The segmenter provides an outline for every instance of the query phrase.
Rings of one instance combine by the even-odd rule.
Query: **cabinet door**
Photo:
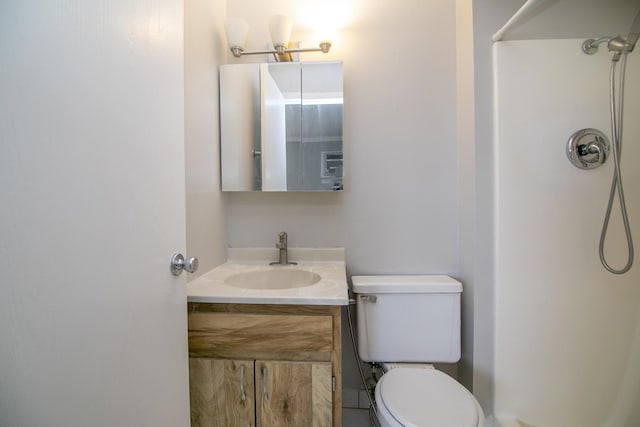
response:
[[[243,360],[230,360],[203,358],[190,358],[189,365],[191,420],[191,427],[251,427],[255,426],[254,371],[254,362]]]
[[[256,361],[256,411],[257,427],[297,427],[301,426],[318,427],[332,427],[332,368],[330,362],[291,362],[269,361]]]

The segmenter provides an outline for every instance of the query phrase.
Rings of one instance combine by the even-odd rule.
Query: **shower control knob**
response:
[[[194,257],[186,260],[182,254],[178,253],[172,256],[170,265],[171,267],[171,273],[176,276],[182,273],[183,269],[189,273],[193,273],[197,271],[198,265],[198,259]]]
[[[592,169],[604,164],[608,156],[610,149],[610,145],[606,136],[600,131],[596,129],[587,128],[575,132],[569,139],[566,148],[566,155],[573,165],[581,169]]]
[[[583,144],[578,146],[578,151],[580,155],[585,162],[602,164],[606,159],[606,154],[605,147],[603,143],[599,141],[593,141],[588,144]],[[587,156],[591,154],[594,154],[598,156]]]

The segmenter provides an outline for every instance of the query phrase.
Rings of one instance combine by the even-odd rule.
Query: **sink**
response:
[[[293,268],[276,267],[266,270],[262,270],[243,272],[231,275],[225,279],[224,283],[238,288],[268,290],[269,289],[286,289],[306,287],[319,282],[321,278],[318,274],[310,271]]]
[[[259,304],[292,305],[347,305],[349,300],[345,261],[345,252],[343,248],[289,248],[289,258],[296,261],[298,265],[269,265],[273,260],[278,259],[278,248],[228,248],[227,261],[187,283],[187,302],[199,303]]]

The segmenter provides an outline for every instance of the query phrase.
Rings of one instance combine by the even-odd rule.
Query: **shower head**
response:
[[[621,55],[632,52],[639,37],[640,33],[630,33],[627,38],[619,36],[613,37],[603,37],[596,39],[588,39],[583,42],[582,49],[584,53],[591,55],[596,53],[600,44],[606,44],[609,51],[614,53],[613,58],[614,61],[618,61]]]
[[[583,52],[590,55],[596,52],[600,44],[606,43],[609,51],[614,53],[613,57],[613,61],[618,61],[622,54],[626,54],[633,51],[637,42],[640,37],[640,10],[634,19],[628,34],[626,38],[621,36],[611,37],[603,37],[596,39],[589,39],[584,41],[582,45]]]

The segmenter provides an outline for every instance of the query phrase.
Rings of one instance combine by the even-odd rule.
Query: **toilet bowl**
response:
[[[454,379],[434,368],[431,362],[456,363],[460,357],[460,303],[461,283],[447,276],[353,276],[352,280],[353,290],[357,295],[358,343],[359,353],[362,361],[379,363],[385,371],[375,386],[375,398],[378,421],[382,427],[485,427],[483,410],[473,395]]]
[[[380,378],[376,385],[375,392],[375,400],[377,408],[378,420],[382,427],[405,427],[409,426],[424,427],[432,426],[443,427],[484,427],[484,413],[474,396],[464,387],[448,375],[435,369],[430,364],[418,369],[414,364],[407,367],[397,364]]]

